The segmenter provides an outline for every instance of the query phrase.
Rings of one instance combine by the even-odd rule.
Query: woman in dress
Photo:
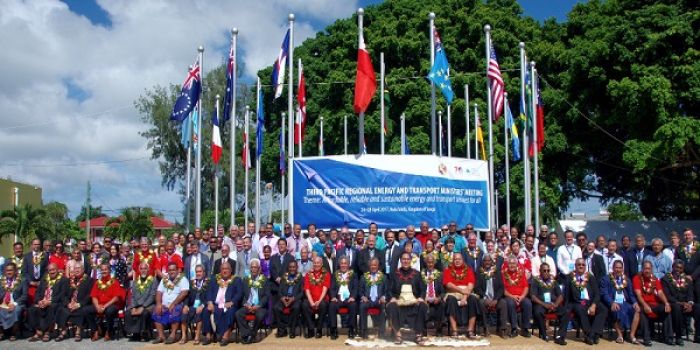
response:
[[[112,245],[110,248],[110,254],[109,258],[110,272],[111,276],[119,281],[123,288],[128,289],[128,275],[126,263],[125,259],[121,256],[118,245]]]
[[[55,249],[54,253],[49,256],[49,263],[55,263],[60,272],[66,270],[66,265],[69,257],[64,251],[64,247],[62,241],[57,241],[54,247]]]
[[[271,246],[267,245],[263,247],[263,257],[260,261],[261,269],[261,273],[267,278],[271,277],[270,276],[270,268]]]

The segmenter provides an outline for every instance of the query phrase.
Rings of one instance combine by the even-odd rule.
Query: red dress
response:
[[[61,254],[61,256],[56,255],[55,253],[50,255],[49,260],[49,264],[54,263],[60,271],[64,271],[68,260],[68,255],[66,254]]]
[[[107,276],[94,283],[90,293],[90,298],[96,298],[99,304],[101,305],[109,302],[112,298],[117,297],[118,301],[114,305],[119,309],[123,308],[126,297],[126,292],[117,279]]]
[[[466,286],[470,284],[476,284],[475,276],[471,268],[464,264],[460,269],[453,265],[451,265],[446,269],[444,270],[443,277],[443,285],[446,286],[450,283],[452,283],[456,286]]]
[[[322,295],[323,287],[330,291],[331,278],[330,274],[324,270],[320,272],[316,272],[312,271],[308,272],[304,278],[304,283],[303,287],[304,291],[309,290],[311,295],[314,302],[319,300],[317,299]],[[323,278],[319,283],[315,284],[310,281],[313,274],[314,281]],[[323,300],[328,301],[329,299],[328,292]]]

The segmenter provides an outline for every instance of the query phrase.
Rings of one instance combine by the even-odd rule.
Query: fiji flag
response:
[[[186,116],[181,126],[181,144],[182,144],[184,148],[189,148],[191,137],[191,127],[192,127],[189,116]]]
[[[517,127],[514,121],[513,116],[508,103],[506,103],[505,111],[507,128],[510,130],[513,152],[512,150],[513,156],[513,160],[518,162],[521,158],[520,151],[521,150],[520,145],[520,141]]]
[[[180,96],[176,100],[170,120],[175,120],[181,122],[185,119],[194,108],[198,101],[201,89],[201,78],[199,61],[196,61],[194,67],[189,72],[187,77],[183,83]]]
[[[444,52],[438,32],[434,29],[433,36],[434,34],[435,48],[435,57],[433,65],[427,78],[438,87],[449,104],[453,101],[454,95],[451,85],[451,82],[449,76],[449,64],[445,52]]]
[[[272,83],[275,92],[274,97],[275,99],[281,96],[284,84],[285,73],[286,67],[288,63],[289,45],[290,35],[290,30],[288,29],[280,50],[278,57],[273,65],[272,78]]]
[[[261,156],[263,151],[263,146],[264,126],[265,120],[264,116],[263,99],[263,93],[261,88],[258,89],[257,111],[256,113],[257,117],[256,140],[256,156],[258,160]],[[258,78],[258,85],[260,80]]]

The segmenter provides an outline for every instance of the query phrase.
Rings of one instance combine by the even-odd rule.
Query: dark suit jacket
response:
[[[435,294],[436,298],[441,299],[443,298],[446,292],[446,288],[443,285],[443,279],[442,272],[436,269],[434,270],[441,273],[439,277],[434,280],[434,284]],[[426,299],[427,295],[427,290],[428,286],[424,279],[422,281],[422,291],[421,298]],[[423,270],[422,275],[426,274],[428,270]]]
[[[497,268],[492,277],[493,281],[494,300],[498,300],[503,297],[504,293],[504,287],[502,278],[501,271]],[[479,272],[475,272],[476,282],[473,292],[483,299],[485,295],[487,286],[487,281],[483,275]]]
[[[370,249],[366,247],[359,252],[357,260],[358,260],[358,267],[360,274],[364,274],[364,273],[369,271],[370,259]],[[385,260],[385,252],[374,248],[374,257],[379,260],[379,266],[380,270],[384,268]]]
[[[385,273],[388,279],[393,279],[395,273],[397,268],[400,256],[402,250],[396,245],[391,248],[391,254],[388,247],[385,251],[385,265],[381,266],[380,270]],[[389,267],[390,269],[388,274],[386,268],[386,263],[389,263]]]
[[[288,290],[290,286],[285,278],[283,273],[278,290],[278,294],[280,297],[285,296],[290,296],[294,297],[294,301],[300,301],[304,294],[303,285],[304,279],[302,275],[297,281],[292,283],[292,291],[291,295],[288,294]]]
[[[348,287],[350,295],[348,296],[351,298],[357,298],[358,292],[358,282],[357,275],[354,271],[348,282]],[[331,279],[331,286],[330,290],[328,294],[330,298],[338,298],[339,288],[340,290],[340,285],[337,281],[337,277],[340,271],[339,270],[334,272]]]
[[[209,280],[205,280],[200,290],[197,290],[191,286],[193,286],[193,281],[190,281],[190,289],[186,300],[185,301],[186,305],[192,307],[195,303],[195,301],[199,299],[200,305],[206,305],[208,301],[208,294],[210,289],[216,287],[215,279],[210,278]],[[214,294],[214,299],[216,296]]]
[[[600,280],[601,277],[605,277],[608,275],[606,265],[605,267],[605,262],[602,256],[598,254],[592,253],[593,254],[592,261],[592,272],[596,278],[596,279]]]
[[[341,257],[351,255],[351,260],[350,269],[354,271],[357,275],[359,272],[359,263],[358,265],[359,252],[357,249],[344,247],[337,251],[336,254],[335,265],[339,267],[339,262]]]
[[[225,301],[229,302],[229,301],[233,302],[233,308],[236,309],[240,307],[241,301],[244,282],[240,278],[236,276],[231,284],[230,283],[226,289],[225,296]],[[207,302],[210,302],[216,304],[216,298],[219,288],[220,288],[216,282],[216,280],[211,280],[211,281],[207,288]]]
[[[399,268],[391,280],[392,286],[390,293],[390,297],[399,298],[401,292],[401,288],[403,284],[410,284],[412,287],[412,291],[415,298],[420,298],[424,289],[423,284],[421,279],[421,275],[419,271],[411,269],[405,272]],[[408,279],[406,282],[402,281],[401,277]],[[409,281],[408,278],[412,275],[413,275]]]
[[[631,278],[636,275],[640,272],[638,268],[638,260],[637,255],[639,249],[635,248],[627,252],[625,256],[623,257],[624,263],[625,274]],[[652,254],[651,250],[645,247],[643,254],[644,258],[648,255]]]
[[[52,286],[51,304],[55,306],[66,306],[70,299],[70,288],[69,281],[66,277],[62,277]],[[47,291],[48,284],[45,279],[42,279],[36,291],[35,298],[35,304],[36,304],[45,297],[46,289]]]
[[[462,252],[462,254],[464,258],[465,265],[467,265],[474,271],[479,271],[483,257],[483,251],[479,250],[479,252],[476,259],[469,255],[468,250],[469,252],[469,248],[465,248]]]
[[[330,273],[335,271],[338,267],[337,264],[337,260],[329,258],[325,254],[322,258],[323,262],[323,267],[326,271]]]
[[[601,297],[606,306],[610,307],[615,299],[616,292],[614,283],[610,279],[610,275],[607,275],[601,279],[597,278],[600,282],[600,289]],[[627,285],[623,292],[625,296],[625,300],[631,304],[637,303],[637,299],[632,287],[632,282],[630,278],[624,275],[627,281]]]
[[[12,298],[17,305],[25,305],[27,301],[28,292],[27,294],[28,287],[28,283],[25,278],[21,278],[19,282],[19,286],[12,292]],[[5,297],[5,293],[4,289],[0,288],[0,304]]]
[[[566,277],[566,281],[564,287],[564,297],[567,303],[575,303],[577,304],[581,302],[581,297],[579,289],[574,287],[573,282],[574,275],[573,273]],[[591,303],[595,303],[597,304],[601,302],[601,298],[599,284],[598,280],[594,276],[590,276],[587,283],[586,288],[588,292],[588,296]]]
[[[270,290],[271,288],[271,284],[270,280],[265,280],[262,287],[258,291],[258,298],[259,304],[258,302],[259,307],[264,309],[267,308],[267,304]],[[242,283],[243,287],[242,288],[242,293],[241,305],[245,305],[250,297],[251,289],[248,285],[247,281],[245,279]]]
[[[367,282],[365,278],[365,273],[359,278],[361,278],[358,282],[359,286],[358,297],[359,300],[363,296],[370,300],[371,286]],[[384,275],[384,282],[377,285],[377,298],[385,297],[387,301],[391,296],[389,290],[391,285],[386,275]],[[380,270],[378,273],[382,273]]]
[[[546,292],[550,293],[551,303],[555,303],[557,299],[562,293],[561,289],[556,281],[556,278],[550,278],[555,281],[553,288],[549,289],[543,287],[539,285],[538,281],[535,280],[535,277],[533,277],[530,282],[530,296],[532,300],[533,304],[535,304],[534,299],[532,299],[532,296],[536,296],[539,300],[543,302],[545,301],[544,296]],[[565,305],[565,300],[563,300],[561,306]]]
[[[288,267],[291,262],[295,260],[293,254],[286,253],[282,258],[281,262],[279,253],[271,256],[270,261],[270,281],[275,284],[275,288],[277,286],[276,281],[277,278],[282,276],[286,272],[288,271]]]
[[[77,289],[78,291],[76,300],[81,306],[90,305],[92,304],[92,299],[90,295],[95,280],[89,277],[87,277],[78,285]],[[72,299],[73,293],[76,291],[70,287],[67,303]],[[69,288],[70,286],[70,280],[69,282]]]
[[[670,303],[673,304],[680,302],[694,301],[695,296],[695,292],[693,287],[693,283],[686,280],[686,285],[685,289],[680,290],[675,287],[675,282],[672,281],[670,276],[666,274],[661,280],[662,285],[664,293]]]
[[[211,271],[212,271],[211,266],[212,268],[211,263],[209,260],[208,256],[205,255],[200,253],[200,264],[204,266],[205,272],[205,276],[209,276]],[[185,276],[189,281],[190,277],[190,272],[191,264],[193,257],[192,255],[185,257],[184,264],[184,272]]]
[[[89,253],[81,253],[82,263],[83,261],[84,272],[87,276],[91,276],[92,268],[92,266],[89,259]]]
[[[30,253],[25,254],[22,266],[22,277],[30,282],[35,282],[44,277],[47,271],[48,261],[48,254],[44,253],[41,261],[39,265],[40,269],[40,275],[39,279],[35,279],[34,275],[33,252],[28,252]]]
[[[215,275],[220,273],[221,267],[222,262],[224,258],[220,258],[215,261],[213,266],[212,275],[215,276]],[[231,258],[227,258],[228,263],[231,264],[232,270],[232,274],[234,274],[236,270],[236,266],[237,262]]]

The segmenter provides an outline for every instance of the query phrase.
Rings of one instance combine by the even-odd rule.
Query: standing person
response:
[[[617,253],[617,241],[613,239],[608,240],[607,252],[603,255],[603,259],[606,267],[607,274],[613,273],[614,263],[616,261],[620,261],[624,267],[624,260],[622,256]]]
[[[302,303],[302,311],[307,327],[306,338],[311,338],[314,334],[314,328],[316,338],[322,338],[322,322],[327,313],[328,303],[329,298],[328,294],[331,284],[331,276],[323,267],[323,259],[316,257],[313,260],[313,270],[308,273],[304,278],[304,291],[306,298]]]
[[[597,252],[595,243],[592,241],[586,244],[584,251],[584,257],[586,261],[587,271],[589,272],[598,278],[602,277],[607,276],[607,269],[602,255]]]
[[[187,248],[188,254],[184,262],[184,270],[183,272],[187,280],[191,280],[195,278],[196,270],[197,265],[203,265],[206,276],[209,276],[212,266],[211,267],[212,262],[209,260],[208,256],[198,251],[198,244],[194,242],[187,243]]]
[[[301,235],[301,225],[295,224],[290,237],[287,238],[288,247],[288,251],[298,260],[301,249],[305,247],[309,249],[308,243]]]
[[[64,278],[55,264],[48,264],[47,269],[47,274],[41,280],[36,290],[34,305],[29,310],[28,315],[28,319],[36,333],[28,341],[35,342],[41,339],[45,342],[50,340],[50,332],[55,324],[57,316],[68,302],[69,286],[68,278]]]
[[[558,237],[557,233],[555,232],[551,232],[548,237],[547,246],[547,255],[552,258],[555,263],[557,262]],[[551,269],[554,266],[550,266]]]
[[[468,237],[467,242],[467,248],[465,249],[463,259],[466,265],[467,265],[474,271],[478,271],[483,257],[483,253],[481,249],[477,243],[477,237],[475,233],[471,233]]]
[[[269,231],[266,227],[261,226],[261,237],[259,240],[258,255],[263,257],[263,248],[266,246],[270,246],[271,250],[271,254],[278,254],[278,248],[277,241],[280,239],[276,236],[275,236],[273,231],[270,227]]]
[[[685,260],[684,251],[680,245],[680,236],[676,231],[672,231],[669,235],[669,243],[670,243],[668,247],[664,249],[664,253],[672,262],[678,259]]]
[[[146,262],[149,266],[149,275],[156,276],[157,270],[158,268],[155,253],[150,250],[150,240],[144,236],[140,240],[140,250],[134,256],[132,269],[138,272],[141,262]],[[134,274],[135,279],[137,274]],[[95,276],[93,273],[93,277]]]
[[[86,316],[88,315],[88,309],[91,304],[91,292],[95,281],[84,273],[82,265],[78,265],[71,272],[69,283],[70,287],[69,292],[69,301],[66,308],[62,310],[62,314],[58,318],[58,328],[62,330],[56,341],[61,341],[67,336],[66,323],[68,322],[76,327],[75,332],[75,342],[81,341],[81,330],[85,328],[87,324]]]
[[[18,268],[14,262],[11,261],[4,264],[3,275],[0,279],[0,296],[1,304],[5,307],[0,307],[0,325],[3,331],[3,336],[9,334],[9,341],[14,342],[19,334],[20,318],[26,307],[27,297],[27,289],[28,285],[21,277],[18,272]]]
[[[534,305],[533,312],[535,322],[539,330],[539,337],[547,342],[551,339],[546,332],[545,314],[555,314],[561,325],[565,325],[568,323],[568,311],[565,305],[562,291],[551,272],[552,267],[546,262],[539,266],[540,272],[532,278],[532,287],[530,291],[530,297]],[[565,337],[558,336],[554,341],[558,344],[565,343]],[[539,246],[544,248],[544,242],[541,242]]]
[[[119,252],[119,245],[112,245],[109,251],[109,255],[110,275],[118,280],[122,287],[126,289],[128,288],[128,276],[126,262]]]
[[[411,254],[404,252],[400,257],[401,267],[395,271],[395,275],[392,279],[392,287],[389,293],[391,298],[387,306],[387,314],[391,321],[391,326],[395,336],[394,344],[398,345],[402,344],[403,340],[401,330],[402,325],[406,322],[410,323],[410,327],[416,331],[416,342],[420,345],[424,344],[423,336],[425,324],[425,316],[428,308],[421,297],[423,287],[419,271],[411,268]]]
[[[503,280],[500,271],[491,255],[486,254],[483,259],[482,265],[476,278],[476,282],[474,290],[474,294],[478,297],[478,314],[481,318],[483,324],[486,331],[484,335],[489,336],[488,327],[488,313],[499,312],[498,320],[507,320],[507,312],[506,308],[497,308],[498,302],[503,296],[504,290]],[[505,323],[501,323],[498,332],[503,339],[507,336]]]
[[[231,256],[230,248],[228,244],[224,244],[221,249],[222,257],[219,259],[213,262],[212,276],[215,276],[220,273],[220,269],[222,264],[227,262],[232,265],[233,271],[236,271],[236,267],[237,263]]]
[[[452,332],[451,336],[456,337],[458,333],[458,328],[460,324],[467,324],[467,335],[469,339],[477,339],[475,329],[477,310],[477,299],[471,294],[476,281],[474,274],[470,267],[464,264],[464,260],[461,254],[457,253],[454,257],[452,264],[445,269],[443,277],[443,282],[446,292],[446,313]]]
[[[296,338],[295,334],[296,324],[300,314],[301,302],[303,295],[303,274],[298,271],[297,261],[292,261],[288,266],[288,270],[282,276],[280,283],[278,295],[279,297],[274,307],[275,318],[278,323],[278,327],[276,337],[285,337],[288,333],[290,338]],[[286,332],[289,328],[289,333]]]
[[[71,253],[71,257],[66,264],[65,269],[65,276],[72,276],[74,275],[73,271],[78,267],[82,267],[82,271],[85,271],[82,257],[79,247],[75,246]]]
[[[661,279],[664,294],[671,306],[671,316],[673,328],[676,336],[676,345],[683,346],[683,341],[682,337],[687,333],[686,330],[687,325],[685,320],[693,315],[694,303],[694,291],[692,279],[684,273],[684,264],[682,260],[676,260],[673,265],[673,270]]]
[[[331,283],[329,311],[330,325],[330,336],[332,340],[338,339],[337,324],[337,316],[340,308],[344,307],[348,309],[349,326],[348,335],[348,339],[353,339],[355,335],[356,323],[357,307],[356,299],[358,292],[358,282],[354,271],[350,269],[350,262],[348,256],[341,256],[339,260],[339,269],[335,271]]]
[[[631,277],[636,275],[642,271],[642,265],[647,255],[651,254],[650,250],[646,248],[646,242],[645,237],[641,234],[637,234],[635,237],[635,247],[628,252],[625,258],[624,262],[626,275]]]
[[[143,261],[139,266],[138,273],[131,287],[131,296],[128,300],[125,312],[125,332],[132,334],[131,340],[136,341],[145,341],[149,340],[152,328],[151,316],[155,303],[155,296],[158,285],[158,283],[153,276],[149,275],[149,266],[147,262]]]
[[[307,272],[311,271],[313,263],[309,252],[309,249],[305,247],[302,247],[300,253],[300,260],[298,260],[298,271],[301,275],[302,277],[306,275]]]
[[[564,234],[565,240],[565,244],[561,246],[557,249],[557,256],[556,260],[557,264],[557,269],[559,273],[559,279],[560,283],[562,285],[567,276],[575,270],[575,261],[580,258],[582,258],[582,252],[580,248],[574,244],[574,233],[570,230],[566,230]]]
[[[181,256],[176,252],[176,246],[174,240],[167,240],[165,243],[165,253],[160,255],[158,258],[158,262],[159,268],[157,272],[159,278],[161,279],[166,277],[168,268],[168,266],[172,261],[176,264],[179,271],[182,272],[184,268],[184,263]]]
[[[657,279],[661,279],[668,274],[672,272],[672,260],[667,257],[663,252],[663,241],[657,237],[652,240],[652,253],[645,256],[644,261],[648,261],[652,263],[652,272]]]
[[[390,230],[385,230],[385,239],[387,243],[385,253],[385,259],[384,264],[382,268],[385,275],[389,279],[391,279],[396,269],[397,263],[401,254],[401,250],[395,242],[395,236],[394,232]]]
[[[516,337],[518,333],[517,309],[520,308],[521,312],[521,317],[520,334],[524,337],[531,337],[529,332],[532,313],[532,303],[528,297],[529,293],[529,286],[526,273],[518,264],[518,259],[512,256],[507,259],[507,267],[503,269],[502,276],[504,288],[504,297],[498,302],[499,314],[508,314],[508,320],[504,319],[500,320],[502,328],[506,323],[510,323],[510,337]]]
[[[650,329],[650,320],[655,319],[665,324],[663,336],[667,345],[673,345],[669,325],[665,323],[668,316],[672,311],[671,306],[664,293],[660,280],[653,275],[653,264],[649,261],[642,262],[642,271],[632,278],[633,288],[641,309],[641,321],[643,337],[643,344],[646,346],[651,346]]]
[[[157,337],[152,344],[158,344],[163,342],[170,344],[177,342],[176,333],[182,322],[182,314],[183,304],[189,292],[189,284],[186,278],[178,271],[176,263],[171,262],[168,267],[168,272],[167,277],[162,279],[157,289],[156,296],[156,304],[153,313],[152,318],[158,333]],[[165,341],[164,327],[170,326],[171,330],[170,337]]]
[[[685,266],[685,273],[691,275],[695,275],[696,268],[700,265],[700,254],[696,254],[700,249],[700,242],[695,240],[695,236],[691,228],[686,228],[683,232],[683,242],[682,246],[684,254]]]
[[[603,327],[608,314],[608,310],[601,301],[600,289],[598,280],[593,277],[593,275],[586,271],[586,261],[582,258],[575,260],[575,269],[573,273],[569,275],[564,288],[565,298],[575,319],[579,320],[581,328],[586,334],[585,342],[590,345],[598,343],[599,339],[603,332]],[[591,324],[591,317],[593,320]]]
[[[48,265],[48,257],[45,253],[41,251],[41,242],[38,238],[31,241],[31,251],[25,255],[22,263],[21,274],[28,284],[28,303],[33,305],[36,291],[46,273]]]
[[[632,344],[638,344],[635,338],[635,334],[639,323],[639,315],[640,309],[635,295],[632,288],[632,284],[629,278],[624,275],[624,268],[622,260],[617,260],[613,262],[613,272],[609,274],[607,278],[601,279],[600,288],[603,301],[610,310],[611,315],[614,322],[613,327],[617,334],[616,343],[624,343],[624,332],[631,330],[630,335]]]
[[[369,264],[371,260],[376,257],[379,261],[382,266],[384,262],[384,252],[376,248],[376,238],[377,238],[374,234],[370,234],[367,239],[366,243],[366,247],[359,252],[357,260],[358,260],[358,269],[360,274],[363,274],[369,271]]]
[[[49,263],[55,263],[60,271],[62,272],[65,270],[67,262],[68,262],[69,256],[64,253],[64,247],[62,242],[59,241],[54,245],[55,249],[54,253],[49,256]],[[66,275],[69,276],[71,275]]]
[[[215,280],[210,283],[207,298],[207,306],[203,313],[203,328],[207,336],[202,344],[207,346],[212,339],[213,331],[210,320],[212,314],[216,325],[216,334],[219,340],[221,346],[226,346],[229,340],[231,331],[233,327],[236,315],[243,296],[244,284],[241,279],[232,274],[233,269],[229,262],[221,264],[221,273],[215,276]],[[251,271],[255,270],[254,266]],[[239,327],[243,326],[239,323]]]
[[[118,311],[122,309],[126,298],[126,292],[117,280],[110,275],[110,265],[107,263],[103,263],[99,266],[101,278],[94,283],[90,295],[92,302],[85,311],[85,317],[90,328],[94,330],[92,341],[97,341],[100,337],[100,330],[96,321],[99,315],[106,321],[106,328],[104,336],[104,341],[109,341],[114,335],[114,322],[117,316]]]
[[[549,275],[556,279],[557,273],[556,265],[552,257],[547,254],[547,247],[545,241],[540,241],[537,247],[537,255],[531,260],[532,272],[532,277],[538,277],[540,272],[540,266],[545,263],[548,265]]]
[[[250,237],[245,237],[243,240],[243,250],[237,253],[236,276],[243,277],[250,275],[250,261],[253,259],[257,259],[259,258],[257,250],[252,249],[252,241]]]

